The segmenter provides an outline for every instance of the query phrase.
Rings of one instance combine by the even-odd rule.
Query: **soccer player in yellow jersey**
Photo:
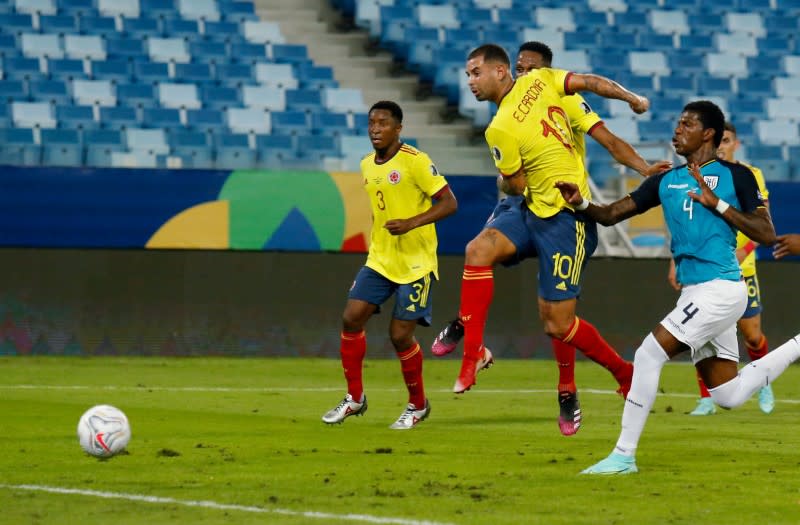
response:
[[[407,408],[390,428],[404,430],[412,428],[430,414],[430,404],[425,396],[422,373],[423,354],[414,334],[417,324],[429,326],[431,318],[431,283],[438,278],[437,239],[434,222],[456,213],[457,202],[445,179],[425,153],[401,142],[402,110],[395,102],[381,101],[374,104],[369,111],[368,132],[375,151],[361,159],[361,170],[372,207],[373,222],[369,252],[366,263],[356,275],[343,313],[340,351],[347,387],[346,397],[321,418],[327,424],[340,423],[350,416],[364,414],[368,408],[362,380],[362,365],[366,352],[365,325],[382,304],[394,295],[395,302],[389,327],[390,338],[400,360],[402,373],[409,393]]]
[[[665,160],[649,165],[632,146],[617,136],[606,127],[600,117],[579,94],[562,97],[561,102],[568,117],[573,136],[573,144],[578,157],[584,160],[585,152],[585,135],[589,135],[608,150],[617,161],[646,177],[671,168],[671,162]],[[560,413],[558,420],[560,431],[565,435],[573,435],[580,428],[581,413],[574,376],[576,347],[557,338],[551,338],[554,353],[559,369],[558,394]],[[626,394],[632,375],[632,365],[626,362],[606,344],[595,347],[587,348],[584,353],[589,358],[611,371],[618,383],[622,394]],[[532,41],[524,43],[519,47],[516,65],[516,72],[518,77],[536,69],[552,67],[553,51],[545,43]],[[464,332],[460,319],[455,319],[448,324],[437,337],[432,346],[432,352],[436,355],[444,355],[455,349]],[[513,235],[508,235],[512,243],[513,253],[497,253],[493,264],[501,263],[505,266],[511,266],[537,254],[525,252],[526,245],[520,246],[513,244],[516,240]],[[498,204],[492,216],[502,214],[510,207],[524,206],[524,196],[510,196]],[[583,178],[588,179],[588,174],[584,168]],[[514,214],[517,219],[522,219],[521,214]],[[584,184],[583,189],[588,192],[588,185]]]
[[[758,360],[768,353],[768,343],[761,327],[761,314],[762,308],[759,285],[756,273],[756,250],[757,244],[740,231],[736,238],[736,254],[748,291],[748,303],[744,313],[737,323],[738,328],[742,333],[746,349],[751,361]],[[717,150],[718,157],[725,161],[743,164],[754,174],[763,202],[768,206],[768,192],[762,172],[758,168],[736,161],[735,154],[740,145],[735,126],[726,121],[722,140]],[[696,407],[690,415],[713,415],[716,411],[715,404],[708,389],[698,373],[698,383],[701,396]],[[769,414],[774,408],[774,397],[771,385],[767,384],[759,390],[759,406],[762,412]],[[676,281],[674,261],[670,264],[669,281],[676,290],[682,286]]]
[[[626,100],[635,112],[642,113],[650,107],[648,100],[603,77],[570,73],[566,71],[546,68],[534,70],[515,81],[510,72],[510,62],[504,50],[497,45],[487,44],[472,50],[465,65],[470,89],[478,100],[489,100],[498,104],[498,111],[485,132],[486,140],[500,174],[498,181],[505,194],[526,194],[525,206],[513,208],[491,218],[484,229],[467,245],[459,315],[464,326],[464,357],[453,391],[460,394],[474,385],[477,372],[492,363],[491,353],[483,346],[483,331],[493,291],[493,265],[500,260],[499,255],[534,251],[539,257],[539,311],[546,334],[585,351],[604,347],[609,352],[614,352],[591,324],[575,316],[576,302],[580,292],[581,272],[597,243],[596,224],[568,204],[554,186],[554,182],[564,177],[581,186],[586,185],[583,162],[575,149],[572,129],[561,98],[578,91],[588,90],[605,97]],[[521,214],[521,219],[507,220],[506,215]]]

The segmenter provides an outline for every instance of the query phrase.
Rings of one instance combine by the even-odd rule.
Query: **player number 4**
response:
[[[683,211],[687,212],[689,216],[689,220],[692,220],[693,216],[693,205],[694,201],[692,199],[688,198],[683,201]]]

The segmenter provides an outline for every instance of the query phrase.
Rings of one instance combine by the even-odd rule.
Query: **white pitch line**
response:
[[[0,488],[69,495],[75,495],[111,499],[118,499],[157,504],[181,505],[187,507],[201,507],[219,510],[266,514],[274,514],[326,520],[338,520],[379,524],[402,525],[454,525],[449,523],[429,521],[423,521],[400,518],[384,517],[361,514],[339,514],[311,511],[300,511],[278,508],[269,508],[245,505],[227,504],[206,500],[183,500],[174,498],[102,491],[25,484],[19,485],[0,484]]]
[[[97,385],[41,385],[27,384],[7,385],[0,384],[0,390],[92,390],[140,392],[145,391],[176,392],[207,392],[212,393],[221,392],[234,393],[238,392],[247,393],[288,393],[311,392],[340,392],[342,387],[311,387],[307,388],[289,387],[207,387],[133,386]],[[551,395],[555,393],[555,389],[476,389],[470,391],[470,395],[491,394],[537,394]],[[619,396],[617,392],[612,390],[592,389],[580,389],[581,394],[591,394]],[[681,393],[677,392],[667,393],[659,392],[658,397],[697,398],[697,393]],[[371,388],[370,391],[383,392],[399,392],[404,390],[397,388]],[[800,400],[796,399],[778,398],[777,403],[800,404]],[[452,393],[451,389],[426,389],[430,392],[443,393]]]

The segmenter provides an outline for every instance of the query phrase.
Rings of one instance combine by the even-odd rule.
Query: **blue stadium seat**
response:
[[[163,33],[166,38],[182,38],[186,40],[193,41],[198,40],[201,36],[199,32],[199,27],[197,22],[193,20],[186,20],[178,18],[166,18],[163,22]]]
[[[122,58],[132,60],[144,60],[146,55],[144,48],[144,42],[136,39],[130,39],[119,36],[114,37],[108,37],[106,40],[106,49],[108,58]]]
[[[20,42],[23,55],[27,57],[48,58],[62,58],[64,55],[59,36],[54,34],[21,33],[20,38]]]
[[[38,58],[11,57],[13,58],[6,58],[3,62],[3,67],[5,75],[7,79],[32,80],[43,79],[44,75],[40,67],[40,62]]]
[[[78,22],[77,18],[71,15],[44,15],[40,17],[39,25],[42,32],[62,35],[67,34],[75,34],[79,32]]]
[[[322,96],[323,105],[331,112],[353,113],[366,111],[367,108],[363,100],[363,95],[360,89],[344,88],[328,88],[323,91]]]
[[[299,111],[286,111],[282,112],[276,112],[271,115],[273,130],[274,134],[294,135],[303,134],[308,134],[310,131],[309,123],[305,112]]]
[[[248,1],[238,1],[236,2],[231,2],[224,5],[221,11],[224,20],[240,23],[250,20],[258,20],[258,17],[255,12],[255,7],[253,3]]]
[[[766,38],[761,38],[757,40],[757,45],[759,53],[768,55],[783,56],[792,54],[794,47],[792,41],[784,36],[775,37],[774,35]]]
[[[0,101],[9,104],[15,101],[23,101],[28,100],[28,97],[24,82],[20,80],[0,80]]]
[[[5,34],[0,34],[0,57],[14,57],[19,55],[19,52],[17,48],[16,39],[13,35]]]
[[[228,59],[227,45],[223,42],[201,41],[196,41],[189,44],[190,52],[195,62],[206,63],[226,63]]]
[[[256,137],[256,146],[258,157],[258,165],[263,168],[279,169],[287,167],[287,163],[294,163],[299,158],[295,147],[293,137],[282,135],[261,135]]]
[[[248,42],[261,45],[268,44],[281,44],[285,43],[285,39],[282,34],[278,23],[264,20],[245,20],[240,26],[240,32]]]
[[[32,100],[40,102],[47,102],[54,105],[64,105],[70,102],[71,97],[68,91],[67,86],[64,82],[56,80],[41,80],[29,83],[30,91],[30,95]]]
[[[627,88],[638,93],[648,94],[655,89],[654,88],[653,77],[636,75],[622,75],[617,78],[617,81]]]
[[[714,44],[712,36],[709,34],[688,34],[680,36],[680,48],[691,52],[695,54],[714,51],[716,48]]]
[[[800,14],[800,0],[776,0],[776,7],[778,11],[781,11],[788,15],[796,17]]]
[[[48,72],[51,79],[64,81],[68,82],[77,79],[88,79],[89,77],[85,71],[83,60],[73,59],[51,59],[47,61],[48,67]]]
[[[266,61],[266,48],[264,44],[248,43],[243,43],[231,43],[230,58],[242,64],[254,64]]]
[[[674,122],[662,120],[652,120],[648,121],[638,121],[638,130],[640,139],[645,142],[667,142],[671,139],[675,126]]]
[[[144,38],[160,36],[161,30],[159,19],[155,18],[142,17],[138,18],[123,18],[122,33],[124,36],[130,39],[139,38],[139,39]]]
[[[104,16],[117,16],[125,18],[138,18],[141,13],[139,2],[139,0],[96,0],[98,12]]]
[[[133,73],[133,78],[139,83],[144,83],[157,84],[169,78],[169,66],[167,63],[159,62],[134,62]]]
[[[82,130],[97,129],[98,125],[94,118],[94,112],[92,107],[84,106],[64,105],[66,106],[56,106],[55,111],[56,117],[59,127],[70,129]]]
[[[116,105],[116,98],[115,89],[109,80],[72,80],[72,94],[75,101],[76,105],[87,105],[112,106]]]
[[[94,0],[59,0],[58,5],[59,11],[63,13],[75,16],[76,15],[81,18],[92,15],[95,11],[95,4]]]
[[[130,63],[126,60],[115,59],[111,60],[101,60],[91,62],[91,75],[93,79],[99,79],[110,80],[117,83],[126,83],[132,80]]]
[[[0,31],[6,34],[14,34],[19,35],[25,32],[29,32],[34,31],[32,16],[29,14],[3,13],[5,14],[0,14]]]
[[[117,86],[117,96],[121,103],[134,107],[143,108],[154,107],[157,105],[155,95],[155,90],[153,86],[149,84],[121,84]]]
[[[179,129],[185,127],[181,121],[180,111],[178,109],[164,108],[147,108],[143,110],[142,126],[149,128],[156,128],[166,130]]]
[[[81,33],[96,35],[108,38],[110,36],[114,36],[118,35],[115,19],[111,17],[87,16],[83,16],[79,18],[79,28]]]
[[[11,104],[11,113],[14,126],[22,128],[55,128],[57,124],[54,115],[53,107],[48,102],[20,102],[16,101]]]
[[[256,150],[250,148],[248,135],[225,133],[216,136],[216,152],[215,167],[218,169],[255,169],[257,156]]]
[[[691,54],[679,53],[673,53],[668,56],[669,65],[671,70],[676,74],[688,74],[697,75],[702,73],[706,74],[706,67],[702,58]]]
[[[168,134],[169,144],[173,153],[179,155],[185,159],[189,159],[189,167],[195,168],[210,169],[214,167],[212,151],[205,133],[192,131],[175,131]]]
[[[748,77],[741,78],[738,80],[744,80],[744,78],[753,78],[755,77],[765,79],[768,83],[775,74],[775,72],[783,69],[782,58],[778,56],[761,55],[757,57],[747,57],[747,68],[750,73]]]
[[[238,86],[253,82],[253,67],[249,64],[218,64],[216,67],[216,79],[219,84],[223,86]]]
[[[143,13],[147,13],[148,15],[166,19],[176,19],[180,14],[173,0],[140,0],[141,9]]]
[[[221,42],[225,43],[238,40],[240,37],[238,24],[231,22],[206,22],[203,36],[207,41]]]
[[[314,90],[287,90],[285,93],[287,110],[297,110],[311,112],[320,111],[322,108],[321,92]]]
[[[141,124],[137,111],[134,107],[124,106],[117,106],[115,107],[106,107],[100,108],[100,121],[103,128],[117,130],[123,130],[129,127],[139,127]]]
[[[347,115],[342,113],[334,113],[324,112],[322,113],[316,113],[312,115],[312,130],[314,134],[338,136],[352,133],[348,124]]]
[[[65,53],[68,58],[79,59],[102,60],[106,60],[106,53],[103,40],[99,35],[66,35],[64,38],[64,47]]]
[[[471,30],[473,31],[486,29],[494,26],[497,24],[493,21],[492,10],[490,9],[478,8],[468,8],[464,9],[459,9],[458,16],[461,23],[461,28]]]
[[[243,86],[242,91],[242,99],[244,106],[261,110],[274,111],[282,111],[286,110],[285,90],[278,88],[267,86]]]
[[[566,32],[564,38],[568,49],[579,49],[591,51],[597,47],[599,42],[598,35],[596,32],[591,32],[577,31],[575,32]]]
[[[299,85],[298,79],[295,74],[295,68],[289,64],[276,64],[262,63],[256,65],[255,72],[255,78],[259,84],[287,89],[297,89]]]
[[[594,31],[599,27],[607,25],[607,17],[605,13],[587,9],[578,9],[573,11],[573,17],[576,24],[576,31]]]
[[[301,135],[297,137],[297,149],[299,157],[316,161],[321,161],[326,157],[336,157],[340,156],[340,151],[335,137],[324,135],[315,136]]]
[[[652,51],[657,51],[672,52],[675,48],[672,35],[652,33],[643,33],[639,38],[639,48],[643,50]]]
[[[611,32],[601,33],[599,39],[599,45],[606,48],[622,50],[637,49],[639,48],[638,41],[638,35],[633,32],[629,33]]]
[[[228,127],[232,132],[245,134],[249,133],[260,134],[267,134],[272,132],[271,127],[272,115],[268,113],[247,108],[228,108],[226,111],[226,118]]]
[[[153,154],[165,154],[169,153],[169,147],[167,143],[165,131],[162,129],[151,129],[129,128],[125,131],[125,138],[128,149],[132,151],[139,150],[150,152]]]
[[[158,87],[158,93],[160,105],[167,108],[186,109],[196,109],[201,107],[197,86],[193,84],[182,84],[165,82],[161,82]]]
[[[191,61],[191,57],[188,52],[188,45],[186,41],[181,38],[163,38],[149,37],[146,42],[146,46],[147,52],[153,62],[176,63],[186,63]]]
[[[239,90],[231,87],[207,86],[201,86],[201,98],[203,106],[210,109],[224,110],[231,107],[240,105]]]
[[[204,131],[211,131],[215,132],[221,129],[225,126],[225,121],[223,112],[215,109],[194,109],[187,111],[187,126],[193,129]]]
[[[176,64],[175,69],[175,78],[187,82],[207,83],[212,81],[212,71],[210,65],[206,63],[191,63],[187,64]]]
[[[178,7],[181,17],[186,19],[199,20],[216,21],[220,19],[220,14],[215,0],[178,0]]]
[[[731,79],[727,78],[710,77],[706,76],[700,76],[697,80],[698,95],[705,96],[714,96],[729,97],[733,90],[732,87]]]
[[[34,142],[33,129],[9,128],[7,129],[0,129],[0,164],[9,165],[36,166],[40,164],[41,158],[41,147]]]
[[[746,121],[754,121],[764,116],[764,105],[762,99],[758,98],[754,98],[752,99],[740,99],[732,102],[730,109],[731,113],[731,118],[735,120],[740,119]]]
[[[63,166],[78,167],[83,164],[83,149],[78,131],[71,129],[44,129],[41,134],[42,152],[42,164],[50,166]]]
[[[743,78],[737,80],[738,90],[739,96],[751,99],[760,99],[774,96],[775,90],[774,92],[773,83],[771,78],[763,78],[752,76]]]
[[[786,38],[795,36],[800,30],[797,17],[785,16],[778,12],[776,12],[765,17],[765,28],[769,36]]]

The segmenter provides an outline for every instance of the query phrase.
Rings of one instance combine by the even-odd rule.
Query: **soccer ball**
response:
[[[81,417],[78,424],[77,431],[80,445],[84,451],[93,456],[100,457],[110,457],[124,450],[131,438],[131,429],[127,418],[121,410],[109,405],[97,405],[87,410]]]

